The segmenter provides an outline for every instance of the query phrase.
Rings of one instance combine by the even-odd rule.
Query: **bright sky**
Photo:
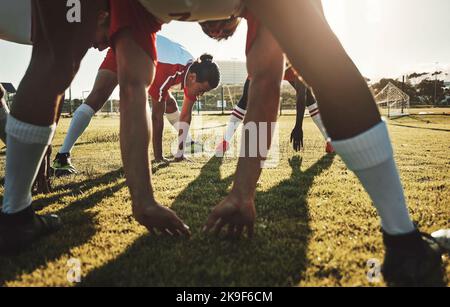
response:
[[[363,74],[372,79],[383,77],[392,77],[396,78],[405,73],[441,70],[450,73],[450,19],[448,15],[450,11],[450,0],[323,0],[327,17],[332,27],[349,54]],[[234,59],[245,60],[245,52],[246,26],[244,22],[233,37],[225,42],[217,43],[203,34],[196,23],[182,23],[175,22],[163,26],[162,34],[184,45],[196,57],[205,52],[211,53],[219,60]],[[12,82],[17,86],[27,67],[31,51],[30,47],[0,41],[0,81]],[[74,97],[86,96],[92,87],[99,66],[105,54],[91,49],[83,61],[81,69],[73,83],[72,92]]]

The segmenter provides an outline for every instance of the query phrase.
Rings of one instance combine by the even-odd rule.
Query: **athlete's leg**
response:
[[[70,154],[73,147],[78,139],[84,132],[89,125],[92,118],[104,105],[111,95],[117,85],[117,78],[116,73],[108,70],[99,70],[92,90],[85,102],[75,111],[62,147],[59,151],[60,154]]]
[[[328,153],[334,153],[334,149],[332,145],[322,120],[318,104],[315,99],[311,89],[308,88],[306,94],[306,104],[311,118],[321,133],[326,142],[326,146],[325,151]]]
[[[163,133],[164,127],[164,117],[165,109],[166,105],[164,101],[154,102],[152,98],[152,112],[151,117],[152,121],[153,135],[152,142],[153,140],[153,149],[154,157],[156,162],[164,162],[166,161],[163,155],[162,144]]]
[[[250,83],[250,79],[247,79],[244,85],[243,89],[243,93],[238,103],[234,108],[230,116],[229,121],[227,125],[222,143],[218,145],[216,151],[219,156],[229,149],[230,143],[237,129],[244,119],[247,111],[248,96],[248,92]]]
[[[295,1],[283,0],[275,2],[247,0],[253,10],[273,32],[296,69],[302,72],[302,76],[313,88],[320,105],[324,122],[338,152],[347,164],[359,177],[372,198],[382,218],[383,227],[390,233],[395,234],[411,232],[414,228],[407,211],[401,185],[393,158],[392,149],[385,125],[381,120],[377,107],[364,79],[346,53],[324,19],[319,13],[312,1]],[[382,173],[386,186],[381,187],[379,177]],[[295,40],[290,29],[303,29],[295,33]],[[276,16],[285,22],[274,22]],[[302,18],[298,18],[297,12],[301,12]]]
[[[180,114],[177,103],[175,99],[171,93],[169,92],[168,98],[166,100],[166,104],[165,115],[169,122],[176,131],[179,131],[178,126],[178,124],[180,120]],[[186,140],[186,144],[191,144],[195,143],[192,138],[190,133],[189,131]]]

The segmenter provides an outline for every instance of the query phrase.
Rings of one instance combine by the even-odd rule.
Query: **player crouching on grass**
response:
[[[169,162],[163,157],[162,145],[164,122],[164,113],[172,126],[179,132],[178,122],[191,122],[192,109],[198,97],[218,86],[220,79],[220,73],[217,64],[212,61],[212,56],[204,55],[199,59],[195,60],[191,53],[187,51],[185,47],[163,36],[158,35],[156,43],[158,55],[155,78],[148,92],[152,100],[153,150],[155,162]],[[118,84],[116,60],[114,51],[110,49],[98,72],[93,89],[85,102],[75,111],[63,144],[54,160],[53,167],[57,176],[77,173],[71,162],[71,152],[76,142],[86,129],[94,116],[104,105]],[[171,92],[171,88],[179,86],[185,91],[181,116],[176,101]],[[195,152],[202,145],[194,141],[188,132],[186,141],[191,152]]]

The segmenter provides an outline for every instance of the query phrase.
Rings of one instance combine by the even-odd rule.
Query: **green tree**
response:
[[[444,91],[444,81],[442,80],[433,80],[425,79],[420,82],[417,86],[419,96],[423,98],[427,102],[433,104],[435,100],[435,94],[436,96],[436,103],[438,103],[444,99],[445,98]]]

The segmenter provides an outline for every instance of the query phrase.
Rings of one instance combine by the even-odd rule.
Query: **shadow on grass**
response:
[[[91,189],[99,186],[103,184],[108,184],[118,180],[119,179],[124,177],[124,173],[122,168],[109,172],[100,176],[96,178],[90,178],[76,183],[76,176],[71,176],[72,182],[64,184],[56,185],[52,187],[54,192],[37,200],[33,201],[33,207],[37,210],[41,210],[47,206],[59,201],[63,198],[68,196],[77,195],[82,195],[87,191]]]
[[[199,233],[213,205],[217,203],[225,197],[232,180],[231,176],[221,180],[220,171],[222,159],[212,158],[202,169],[200,175],[181,192],[174,202],[172,208],[190,225],[193,235],[190,240],[173,238],[144,236],[139,238],[122,254],[114,260],[91,272],[83,279],[81,286],[234,286],[296,286],[301,279],[306,267],[306,257],[308,242],[310,236],[309,217],[306,197],[315,177],[331,166],[334,156],[325,156],[303,173],[300,169],[302,160],[295,156],[290,162],[292,173],[290,178],[283,181],[268,191],[258,193],[256,200],[258,214],[256,228],[256,234],[253,239],[227,240]]]
[[[97,188],[95,192],[85,197],[80,194],[79,198],[62,209],[55,213],[59,215],[63,221],[63,228],[54,234],[40,240],[35,243],[27,250],[16,256],[10,257],[4,257],[0,256],[0,286],[5,284],[5,282],[19,278],[23,274],[28,274],[67,253],[73,248],[84,244],[95,234],[96,230],[94,222],[95,214],[87,211],[103,200],[114,196],[114,194],[126,186],[125,181],[117,182],[122,173],[120,169],[104,175],[96,179],[84,181],[80,183],[73,183],[59,188],[69,189],[69,191],[62,194],[68,195],[79,189],[86,191]],[[38,210],[56,201],[63,196],[59,195],[56,197],[43,198],[33,204]],[[102,185],[108,186],[102,189]]]

